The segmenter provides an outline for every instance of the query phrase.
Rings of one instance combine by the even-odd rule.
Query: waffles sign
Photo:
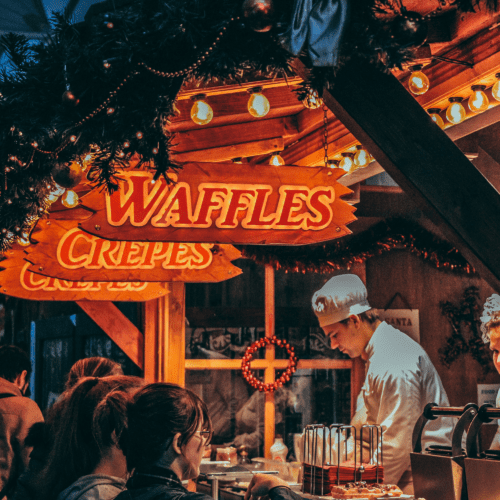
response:
[[[90,233],[106,239],[130,241],[169,241],[252,244],[306,244],[329,240],[348,234],[347,224],[355,220],[352,207],[339,197],[352,191],[335,181],[343,174],[337,171],[323,168],[256,166],[228,164],[190,163],[177,175],[172,176],[173,184],[167,184],[163,178],[154,184],[149,172],[127,172],[121,189],[111,195],[93,192],[82,199],[83,204],[95,213],[90,219],[80,223],[80,227]]]

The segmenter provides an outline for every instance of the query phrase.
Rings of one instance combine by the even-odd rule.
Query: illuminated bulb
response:
[[[337,160],[328,160],[327,164],[328,166],[328,168],[338,168],[340,162]]]
[[[29,235],[25,233],[24,233],[18,238],[17,243],[22,246],[29,246],[31,243],[29,237]]]
[[[322,106],[323,102],[322,98],[318,94],[317,90],[313,89],[308,89],[308,93],[306,97],[302,100],[303,105],[307,108],[310,109],[316,109]]]
[[[76,141],[76,137],[77,136],[74,135],[70,136],[70,140],[71,142],[75,142]]]
[[[206,96],[205,94],[199,94],[193,97],[194,102],[195,101],[191,109],[190,115],[193,122],[198,125],[204,125],[209,124],[213,117],[213,111],[210,105],[204,100]]]
[[[475,85],[471,87],[472,93],[468,100],[468,105],[470,110],[477,113],[482,112],[488,109],[489,104],[489,100],[484,92],[485,86],[481,85]]]
[[[113,108],[108,108],[107,110],[107,114],[110,115],[114,113],[115,111],[115,109]]]
[[[17,159],[13,156],[10,156],[9,159],[9,161],[13,162],[14,161]]]
[[[284,160],[279,153],[280,152],[274,152],[269,162],[269,165],[278,166],[286,165]]]
[[[497,78],[497,82],[495,83],[491,89],[491,91],[492,95],[495,100],[500,101],[500,73],[495,74],[495,76]]]
[[[251,94],[248,103],[248,110],[250,114],[254,117],[258,118],[263,117],[269,113],[270,109],[270,104],[267,98],[261,93],[262,89],[261,87],[255,87],[249,90]]]
[[[153,148],[152,151],[153,154],[158,154],[158,148]]]
[[[124,148],[129,148],[130,146],[130,144],[127,140],[123,145]]]
[[[38,147],[38,143],[37,142],[33,142],[32,145],[35,149],[36,148]]]
[[[112,65],[108,62],[106,60],[103,64],[103,65],[105,69],[109,69],[111,66]]]
[[[354,163],[358,168],[362,168],[367,166],[370,162],[370,155],[361,145],[357,145],[359,146],[356,146],[357,151],[356,152],[353,159]]]
[[[66,189],[62,187],[56,183],[55,184],[55,189],[50,193],[55,195],[60,196],[66,191]]]
[[[408,81],[408,87],[411,93],[415,95],[421,95],[427,92],[430,86],[430,83],[428,78],[424,73],[420,71],[422,69],[423,65],[416,65],[409,68],[412,72]]]
[[[7,173],[11,171],[11,168],[7,166],[6,168],[5,166],[5,172],[7,172]]]
[[[450,104],[446,111],[446,117],[449,122],[453,124],[459,124],[465,119],[466,115],[465,109],[461,103],[462,99],[461,97],[450,97],[449,100]]]
[[[47,200],[51,203],[53,203],[57,201],[59,197],[60,196],[53,193],[52,193],[48,195]]]
[[[84,159],[84,161],[88,161],[87,162],[92,160],[92,156],[90,153],[86,155]]]
[[[12,200],[10,199],[5,200],[7,201],[7,204],[12,204]]]
[[[61,199],[61,203],[66,207],[69,208],[73,208],[78,205],[79,199],[78,195],[72,190],[67,190]]]
[[[136,133],[136,137],[139,139],[142,139],[143,137],[143,133],[139,131]]]
[[[121,158],[123,158],[125,155],[126,154],[122,151],[121,151],[118,156]]]
[[[429,114],[432,120],[433,121],[442,129],[444,129],[445,125],[444,121],[440,115],[441,109],[437,108],[429,108],[427,111]]]
[[[339,164],[339,167],[343,169],[346,173],[348,173],[355,170],[356,168],[353,158],[353,153],[342,153],[342,157],[343,157]]]

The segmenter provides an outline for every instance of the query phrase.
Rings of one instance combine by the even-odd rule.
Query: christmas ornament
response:
[[[283,386],[287,382],[289,382],[292,374],[296,371],[297,359],[293,348],[285,341],[274,336],[270,338],[265,337],[255,342],[248,347],[242,359],[242,364],[241,366],[242,374],[246,381],[253,387],[257,389],[261,392],[272,392]],[[281,376],[273,383],[265,383],[258,379],[252,374],[250,364],[254,354],[258,349],[271,344],[287,349],[286,350],[289,356],[288,366]]]
[[[410,11],[403,10],[400,15],[393,19],[391,33],[395,41],[401,48],[414,47],[419,47],[427,40],[428,28],[426,21],[419,13]]]
[[[78,162],[66,163],[56,163],[53,168],[51,173],[54,180],[58,185],[68,189],[72,188],[78,185],[81,180],[83,176],[83,172],[81,167]]]
[[[79,104],[79,100],[68,87],[67,90],[63,93],[62,97],[62,101],[64,105],[71,106],[76,106]]]
[[[274,6],[272,0],[245,0],[242,8],[244,17],[248,26],[257,32],[267,32],[272,28],[273,22]]]

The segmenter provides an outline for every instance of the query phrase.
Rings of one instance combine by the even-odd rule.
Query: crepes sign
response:
[[[340,237],[350,233],[345,225],[355,220],[353,207],[341,199],[341,195],[350,194],[350,190],[336,181],[342,172],[325,168],[256,166],[221,163],[192,163],[184,166],[178,174],[172,174],[173,184],[168,184],[163,178],[154,183],[151,173],[142,171],[124,173],[122,187],[112,195],[94,191],[82,198],[83,205],[95,213],[91,218],[79,224],[83,230],[105,239],[128,241],[157,241],[197,243],[277,244],[297,245],[315,243]]]
[[[90,234],[77,227],[76,222],[52,219],[39,221],[35,232],[32,237],[34,244],[26,248],[26,259],[33,264],[28,269],[34,273],[68,280],[83,281],[125,281],[170,282],[174,281],[191,282],[217,282],[229,279],[242,273],[241,269],[230,262],[242,256],[232,245],[221,245],[209,243],[159,242],[150,241],[146,242],[106,240]]]

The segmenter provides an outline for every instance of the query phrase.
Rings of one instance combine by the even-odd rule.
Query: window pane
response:
[[[276,420],[275,433],[282,435],[289,450],[288,460],[295,460],[294,439],[294,434],[301,434],[306,425],[315,424],[350,423],[350,370],[324,370],[302,369],[294,373],[290,383],[275,393]]]
[[[251,388],[243,378],[239,370],[186,370],[186,387],[194,391],[207,405],[214,431],[212,443],[221,447],[232,445],[238,448],[243,445],[247,447],[250,457],[263,456],[264,420],[264,394]],[[263,371],[255,371],[255,376],[263,379]]]

